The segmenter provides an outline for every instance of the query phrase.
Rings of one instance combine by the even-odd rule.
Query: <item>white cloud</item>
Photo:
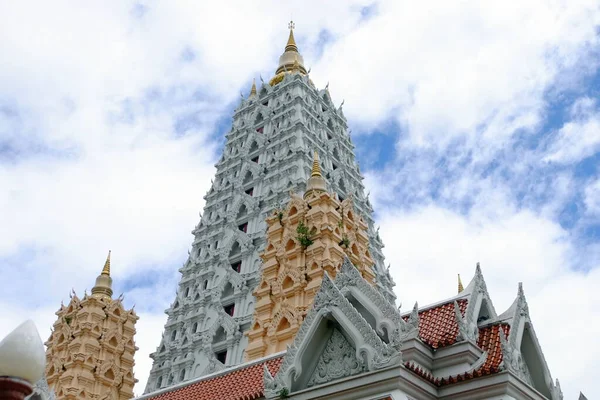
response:
[[[587,210],[590,214],[596,215],[600,216],[600,179],[594,182],[585,188],[585,197],[584,199]]]
[[[563,125],[559,131],[550,148],[549,153],[545,158],[546,161],[568,164],[577,162],[596,153],[600,148],[600,113],[597,108],[595,100],[587,97],[576,100],[571,109],[571,120]]]
[[[594,343],[600,331],[600,313],[595,306],[600,299],[597,288],[600,284],[600,265],[588,272],[572,269],[576,266],[570,261],[573,250],[568,234],[558,224],[526,211],[513,211],[505,208],[494,218],[481,217],[475,213],[465,216],[434,206],[427,206],[409,213],[386,210],[380,216],[382,238],[387,245],[384,251],[396,284],[396,292],[404,310],[409,310],[416,300],[422,306],[455,295],[457,288],[457,274],[460,273],[465,286],[473,275],[476,262],[480,262],[486,282],[497,312],[501,313],[508,308],[516,296],[518,282],[523,282],[532,320],[553,377],[560,379],[565,398],[574,398],[580,389],[593,399],[596,385],[590,372],[600,368],[600,350]]]
[[[331,80],[334,95],[346,99],[346,108],[354,120],[370,124],[392,115],[406,126],[410,137],[409,145],[440,146],[455,138],[465,136],[476,143],[501,144],[519,128],[529,129],[537,125],[544,111],[544,92],[559,76],[587,59],[589,50],[597,40],[595,29],[600,15],[594,1],[546,2],[536,0],[482,5],[476,1],[462,2],[460,7],[447,2],[426,3],[381,2],[376,16],[330,46],[316,68],[319,78]],[[475,137],[476,132],[484,137]]]
[[[581,386],[593,395],[590,383],[574,373],[598,360],[593,352],[575,360],[576,369],[562,370],[554,320],[541,305],[545,300],[563,314],[568,301],[586,303],[572,314],[579,329],[594,312],[582,296],[596,296],[597,269],[584,276],[569,270],[568,256],[574,250],[566,232],[550,219],[552,212],[520,210],[512,201],[510,187],[521,184],[479,176],[476,165],[496,157],[518,128],[532,129],[546,116],[545,93],[559,82],[576,80],[597,42],[598,10],[595,0],[557,1],[527,0],[481,6],[481,2],[404,4],[394,1],[306,1],[292,5],[274,1],[246,2],[134,2],[80,6],[61,0],[47,3],[21,1],[0,4],[0,78],[0,188],[0,226],[11,228],[0,230],[0,267],[2,278],[15,283],[0,296],[4,313],[0,322],[0,337],[23,316],[32,316],[44,333],[54,320],[54,312],[71,289],[90,288],[109,248],[113,250],[115,284],[142,276],[150,268],[169,277],[166,282],[128,289],[125,300],[151,312],[141,312],[136,339],[141,349],[136,356],[137,393],[141,393],[150,365],[149,355],[159,341],[165,316],[159,312],[170,302],[175,287],[171,273],[184,258],[215,167],[216,150],[214,125],[255,75],[270,78],[287,36],[285,25],[291,13],[297,24],[296,37],[316,85],[330,81],[331,94],[344,103],[351,125],[368,129],[382,125],[391,116],[404,129],[399,151],[410,150],[412,159],[398,172],[396,162],[367,175],[376,210],[381,216],[386,252],[395,269],[399,297],[408,305],[416,298],[423,304],[451,293],[457,271],[467,278],[480,260],[498,309],[507,305],[515,292],[517,280],[524,280],[534,320],[554,376],[562,378],[564,389]],[[573,110],[572,122],[559,131],[554,161],[565,162],[584,156],[596,145],[598,114],[582,100]],[[452,172],[445,185],[438,185],[437,162],[451,140],[465,142],[474,164],[462,167],[460,153],[443,166]],[[519,155],[498,158],[526,176],[535,162],[518,160]],[[467,217],[445,209],[470,200],[474,208]],[[174,127],[183,117],[196,121],[184,135]],[[401,199],[418,199],[421,207],[403,212]],[[562,282],[565,291],[579,289],[572,297],[549,295]],[[572,190],[569,173],[560,180],[561,194]],[[595,209],[594,186],[589,186],[586,207]],[[442,276],[433,282],[422,271]],[[434,201],[430,192],[440,188],[439,198]],[[573,336],[561,327],[560,335]],[[402,186],[402,194],[389,188]],[[360,17],[367,6],[369,17]],[[534,188],[543,193],[544,183]]]
[[[139,313],[140,318],[136,325],[137,334],[136,335],[136,345],[140,348],[136,354],[134,371],[135,376],[139,381],[135,387],[134,393],[139,396],[143,393],[152,365],[152,360],[147,356],[151,353],[155,351],[160,343],[161,337],[160,333],[163,329],[167,319],[167,315],[157,315],[145,313]],[[145,332],[150,332],[159,333],[155,335],[141,334]]]

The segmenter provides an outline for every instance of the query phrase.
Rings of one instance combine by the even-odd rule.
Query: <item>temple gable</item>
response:
[[[402,359],[400,351],[384,341],[345,296],[325,272],[321,287],[315,298],[314,304],[300,328],[292,344],[286,352],[280,369],[274,378],[267,370],[264,377],[265,392],[266,398],[277,398],[282,392],[293,393],[313,385],[321,384],[362,372],[378,370],[397,365],[401,365]],[[343,363],[354,365],[353,369],[344,373],[334,372],[337,365],[329,360],[335,345],[341,349],[335,351],[343,358]],[[345,343],[334,333],[336,329],[344,337]],[[353,353],[347,349],[356,349]],[[330,344],[335,334],[334,343]],[[337,358],[336,363],[342,362]]]
[[[329,381],[355,375],[368,370],[362,359],[356,357],[356,349],[338,328],[335,327],[331,329],[331,334],[311,376],[308,382],[307,387],[315,386]]]

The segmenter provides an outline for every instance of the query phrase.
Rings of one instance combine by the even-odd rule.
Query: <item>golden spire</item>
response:
[[[110,249],[103,268],[100,274],[96,279],[95,285],[91,291],[93,297],[103,299],[110,299],[113,293],[112,288],[112,279],[110,276],[110,258],[111,252]]]
[[[458,274],[458,293],[461,293],[464,289],[460,276],[460,274]]]
[[[322,177],[321,171],[319,163],[318,152],[314,150],[313,165],[311,175],[311,177]]]
[[[256,96],[257,95],[257,91],[255,81],[255,79],[253,79],[253,82],[250,94],[250,97]]]
[[[321,173],[317,151],[314,152],[313,164],[311,174],[307,182],[307,187],[304,196],[305,199],[310,193],[317,192],[327,192],[327,186],[325,181]]]
[[[102,271],[101,274],[105,275],[110,276],[110,262],[111,250],[109,250],[108,255],[106,260]]]
[[[292,20],[288,25],[289,31],[290,29],[288,40],[286,44],[284,52],[279,59],[279,65],[273,78],[269,82],[272,87],[283,80],[285,74],[290,73],[299,73],[303,75],[307,74],[304,64],[303,58],[299,52],[293,33],[295,26]]]
[[[295,27],[294,21],[290,21],[289,25],[288,23],[288,27],[290,30],[289,36],[285,49],[285,51],[293,51],[298,52],[298,50],[293,33],[293,31]]]

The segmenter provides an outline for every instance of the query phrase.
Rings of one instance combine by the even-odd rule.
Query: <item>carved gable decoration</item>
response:
[[[355,357],[356,350],[339,329],[333,328],[332,333],[323,352],[318,360],[317,365],[307,385],[309,387],[315,386],[333,380],[355,375],[368,370],[363,360]]]
[[[348,376],[401,364],[401,353],[395,347],[384,342],[377,333],[334,283],[325,272],[320,289],[315,298],[313,306],[308,313],[295,338],[284,357],[281,368],[274,378],[266,369],[264,377],[265,392],[266,398],[276,398],[282,390],[292,393],[310,386],[318,385]]]
[[[497,318],[497,315],[490,297],[487,288],[479,263],[477,264],[474,278],[472,280],[461,295],[466,296],[470,296],[467,309],[465,313],[464,320],[465,324],[468,325],[478,324],[486,320],[491,320]]]
[[[503,333],[500,338],[503,358],[500,368],[511,372],[549,398],[553,400],[562,400],[562,394],[558,380],[554,383],[533,327],[529,314],[529,310],[521,282],[519,283],[517,297],[507,311],[500,315],[498,319],[509,323],[511,327],[507,338]]]
[[[363,278],[358,270],[351,262],[348,257],[344,258],[340,271],[334,280],[336,285],[346,297],[352,298],[356,301],[361,304],[363,308],[369,312],[374,320],[376,333],[381,336],[388,336],[390,344],[399,350],[402,345],[402,341],[409,337],[416,337],[418,334],[418,326],[410,325],[403,320],[399,311],[376,289]]]

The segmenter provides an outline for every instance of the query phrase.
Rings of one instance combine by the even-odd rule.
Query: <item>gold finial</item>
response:
[[[288,41],[285,48],[285,51],[293,51],[298,52],[298,50],[293,33],[293,31],[295,27],[294,21],[290,21],[288,25],[288,27],[290,30]]]
[[[464,289],[460,276],[460,274],[458,274],[458,293],[461,293]]]
[[[322,176],[320,166],[319,164],[318,153],[317,151],[314,151],[313,165],[312,170],[311,177],[320,177]]]
[[[101,274],[104,275],[110,276],[110,260],[111,252],[109,249],[108,255],[106,260],[102,271]]]
[[[96,279],[96,283],[91,291],[94,298],[110,299],[113,293],[112,288],[112,279],[110,276],[110,258],[111,252],[109,249],[108,255],[101,273]]]
[[[255,79],[253,79],[253,82],[250,94],[250,97],[255,96],[257,95],[257,91],[255,83]]]
[[[311,175],[308,180],[306,190],[304,196],[305,200],[311,193],[327,192],[327,186],[325,181],[321,173],[321,169],[319,163],[318,154],[316,150],[314,153],[313,164],[312,168]]]

